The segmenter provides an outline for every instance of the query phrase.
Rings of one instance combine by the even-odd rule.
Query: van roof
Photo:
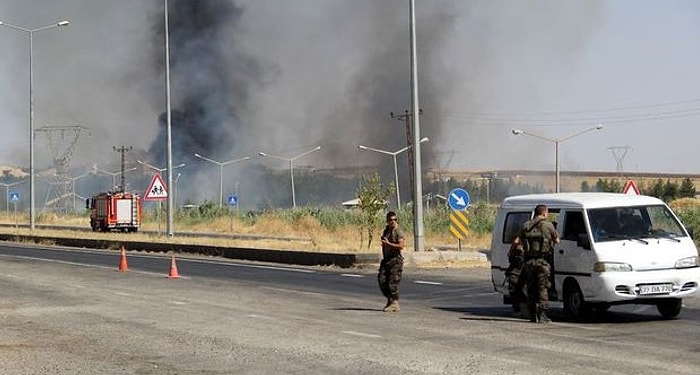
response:
[[[665,204],[657,198],[649,196],[617,193],[577,192],[575,193],[562,193],[536,194],[513,196],[504,199],[501,206],[503,208],[524,208],[532,210],[538,204],[544,204],[549,207],[564,208],[598,208],[628,206],[653,205]]]

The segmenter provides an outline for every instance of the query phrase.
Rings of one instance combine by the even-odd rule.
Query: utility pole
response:
[[[131,146],[127,147],[125,146],[121,146],[117,148],[116,146],[113,146],[113,150],[120,153],[121,155],[121,161],[120,176],[121,176],[119,189],[118,187],[119,192],[124,192],[125,190],[125,156],[126,152],[130,151],[134,148]]]
[[[414,169],[414,151],[412,146],[414,137],[413,138],[413,133],[412,114],[406,109],[403,114],[395,114],[394,112],[390,112],[390,118],[405,122],[405,125],[408,151],[407,155],[409,171],[412,201],[415,203],[416,199],[415,198],[414,177],[412,172]],[[422,110],[423,109],[419,110],[419,115],[422,115]]]

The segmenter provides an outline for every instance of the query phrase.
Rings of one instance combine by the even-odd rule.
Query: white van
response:
[[[498,210],[491,246],[492,280],[495,290],[504,295],[504,303],[510,303],[505,272],[509,265],[507,255],[512,241],[527,220],[531,219],[536,204],[546,204],[549,210],[549,220],[555,221],[561,242],[554,248],[552,273],[556,293],[550,293],[550,300],[563,302],[565,314],[574,319],[583,318],[594,310],[603,311],[616,304],[654,304],[663,317],[674,318],[681,312],[683,298],[696,296],[700,279],[700,260],[693,240],[672,210],[661,200],[648,196],[607,193],[560,193],[524,195],[506,198]]]

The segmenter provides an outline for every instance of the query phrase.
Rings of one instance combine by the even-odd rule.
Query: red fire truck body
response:
[[[105,232],[115,230],[119,230],[127,232],[136,232],[141,224],[142,220],[142,202],[141,197],[137,194],[125,192],[102,192],[87,200],[87,204],[90,211],[90,224],[93,231],[101,231]]]

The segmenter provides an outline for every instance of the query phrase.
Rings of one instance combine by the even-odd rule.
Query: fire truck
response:
[[[119,230],[125,232],[136,232],[141,224],[142,220],[142,198],[137,194],[119,191],[117,192],[105,192],[99,193],[86,200],[86,208],[90,209],[90,224],[93,231],[99,231],[106,232],[114,230]]]

